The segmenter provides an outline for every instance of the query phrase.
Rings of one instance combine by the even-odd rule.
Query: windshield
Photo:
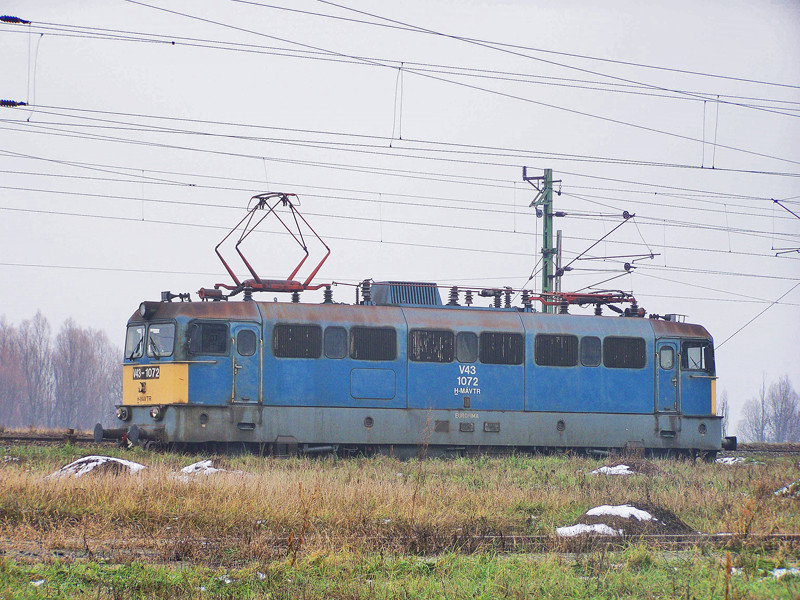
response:
[[[159,324],[151,324],[148,330],[147,355],[153,357],[163,357],[172,355],[173,351],[175,334],[175,325],[171,323],[161,323]]]
[[[694,370],[705,371],[714,375],[715,370],[713,346],[710,342],[703,341],[701,342],[690,341],[683,343],[681,357],[681,366],[683,370]]]
[[[129,360],[143,356],[144,344],[143,342],[145,329],[144,325],[132,325],[127,328],[125,347],[125,359]]]

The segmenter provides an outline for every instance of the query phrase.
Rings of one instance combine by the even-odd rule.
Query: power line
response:
[[[471,42],[479,42],[496,46],[556,55],[634,67],[727,80],[751,83],[763,85],[797,89],[799,86],[728,76],[633,62],[565,52],[488,40],[463,36],[458,36],[458,39]],[[435,35],[443,35],[436,32],[390,20],[392,24],[361,20],[323,13],[319,13],[265,4],[248,0],[230,0],[242,4],[246,4],[345,21],[405,31]],[[330,2],[323,2],[341,9],[359,13],[377,18],[384,18]]]
[[[167,225],[176,225],[188,227],[205,228],[228,231],[229,227],[163,220],[119,216],[69,212],[65,211],[39,210],[26,208],[0,207],[0,210],[25,213],[104,219],[127,222],[144,222]],[[361,242],[382,243],[415,247],[498,254],[520,256],[530,256],[529,252],[517,252],[508,250],[485,249],[433,244],[425,244],[410,242],[391,241],[383,239],[379,240],[326,235],[326,238],[351,242]],[[793,281],[795,278],[774,276],[759,274],[736,273],[717,271],[674,267],[665,270],[677,270],[695,273],[729,275]],[[506,236],[508,232],[482,228],[483,231],[502,233]],[[351,218],[334,215],[319,214],[320,217]],[[566,239],[586,240],[586,238],[565,236]],[[159,201],[170,204],[186,204],[180,202],[172,201]],[[70,192],[59,191],[50,191],[54,193],[74,194]],[[429,223],[418,223],[415,225],[437,226]],[[630,245],[632,242],[610,242]],[[286,234],[280,231],[268,231],[273,233]],[[650,266],[642,266],[639,268],[657,268]],[[409,224],[405,221],[400,221],[401,224]],[[517,232],[526,235],[532,235],[528,233]],[[226,206],[216,208],[232,208]],[[142,200],[131,198],[133,200]]]
[[[800,103],[788,100],[688,90],[668,90],[664,88],[667,93],[655,93],[662,88],[642,83],[623,83],[541,75],[470,67],[362,56],[340,57],[324,52],[292,48],[267,46],[228,41],[140,32],[76,25],[39,22],[27,27],[25,32],[10,25],[7,32],[24,33],[46,31],[50,36],[115,41],[140,42],[262,54],[285,57],[365,65],[366,61],[390,64],[395,68],[408,65],[422,71],[453,75],[580,89],[682,100],[720,102],[745,108],[762,109],[794,118],[800,115],[781,111],[796,111],[800,109],[790,107]],[[772,103],[768,105],[725,101],[724,98]],[[377,26],[392,27],[381,23],[352,20]],[[418,33],[426,33],[417,29],[397,27],[396,28]],[[269,7],[294,12],[309,12],[279,7]],[[349,19],[318,13],[308,13],[334,18]],[[498,42],[486,42],[496,46],[504,46]],[[541,52],[548,52],[540,49],[529,49]],[[605,59],[609,62],[619,62]]]
[[[205,137],[221,137],[246,141],[257,141],[347,152],[365,152],[372,155],[378,154],[394,158],[401,157],[425,160],[446,160],[441,158],[412,154],[401,154],[399,150],[450,155],[466,155],[487,157],[532,158],[633,166],[640,166],[754,174],[788,177],[800,177],[800,174],[750,169],[717,168],[711,169],[701,166],[688,164],[648,161],[637,159],[548,152],[515,148],[456,143],[422,139],[393,140],[390,146],[388,137],[364,134],[284,128],[271,126],[222,123],[213,121],[139,114],[67,108],[32,106],[26,106],[23,110],[33,110],[38,113],[119,125],[128,125],[132,127],[91,126],[80,123],[71,124],[52,122],[43,122],[38,125],[90,128],[98,127],[121,131],[143,131],[155,133],[194,135]],[[251,136],[172,128],[108,119],[103,119],[47,110],[42,108],[76,112],[89,112],[149,119],[184,121],[217,126],[224,125],[329,136],[339,136],[352,139],[373,140],[380,143],[370,144],[362,142],[342,142],[334,140],[317,140]],[[519,166],[506,163],[449,159],[453,162],[499,166]],[[433,148],[418,147],[410,144],[428,145]],[[21,123],[13,120],[0,120],[7,123]]]
[[[173,205],[181,205],[197,207],[239,209],[235,206],[148,198],[61,190],[53,190],[18,186],[0,185],[0,189],[79,196],[90,198],[103,198]],[[644,223],[650,225],[723,231],[756,237],[800,237],[800,234],[793,234],[729,228],[661,219],[653,219],[654,223]],[[321,213],[307,212],[307,214],[314,216],[396,224],[430,227],[441,227],[437,223],[369,217],[336,215]],[[504,210],[483,203],[486,208],[459,207],[403,202],[396,202],[394,204],[412,206],[416,208],[429,208],[505,214],[514,214],[514,211]],[[530,235],[530,232],[495,228],[462,226],[447,224],[451,228],[478,231],[487,231],[506,234]],[[346,197],[328,196],[321,196],[328,199],[338,199],[359,202],[381,203],[377,200]],[[603,216],[594,214],[587,217],[595,221],[599,219],[618,223],[620,218]],[[196,185],[191,187],[213,189],[232,189],[216,186]],[[231,190],[255,193],[260,189],[249,189]],[[572,218],[583,219],[588,216],[573,213]],[[308,197],[314,197],[313,193],[304,195]]]
[[[800,281],[791,288],[753,317],[722,342],[716,346],[717,350],[745,328],[757,319],[776,304],[800,285]]]
[[[230,231],[229,227],[195,223],[153,219],[143,219],[139,217],[129,217],[91,214],[87,213],[76,213],[64,211],[41,210],[24,208],[0,207],[0,210],[23,213],[103,219],[123,222],[144,223],[163,225],[169,225],[194,228],[211,229],[223,231]],[[379,240],[371,239],[336,236],[326,234],[326,239],[350,242],[369,243],[395,245],[442,250],[447,250],[507,255],[530,257],[530,253],[506,250],[464,247],[435,244],[429,244],[395,241],[383,239]],[[291,235],[281,231],[265,231],[260,232],[282,235]]]
[[[642,194],[684,198],[720,205],[771,211],[774,200],[766,195],[762,197],[671,186],[666,186],[638,181],[629,181],[576,173],[568,173],[574,176],[622,182],[669,191],[640,190],[566,184],[566,189],[584,189],[634,194]],[[0,149],[0,153],[5,153],[17,157],[38,160],[104,172],[109,172],[142,179],[142,172],[191,177],[204,178],[251,183],[264,183],[260,180],[237,178],[226,176],[195,173],[170,171],[123,166],[60,160],[29,155]],[[363,190],[304,184],[285,184],[314,189],[322,189],[355,193],[379,194],[440,200],[448,200],[456,202],[470,202],[469,200],[443,197],[392,193],[385,190]],[[765,201],[770,203],[768,208],[762,208],[749,204],[715,203],[709,200],[697,200],[698,196],[724,199],[731,198]],[[508,180],[483,178],[487,180],[496,182],[493,187],[500,189],[514,189],[514,185],[508,185]],[[148,176],[144,178],[158,182],[163,181],[180,185],[194,185],[183,182]],[[562,192],[562,194],[585,200],[593,196],[585,194],[578,195]],[[441,173],[414,171],[406,171],[418,175],[446,175]],[[618,200],[622,202],[643,203],[639,200]],[[789,202],[793,198],[783,198],[782,202]],[[670,192],[684,192],[680,194],[671,194]],[[474,201],[483,204],[485,201]],[[336,164],[337,169],[342,165]],[[694,208],[681,206],[681,208]]]
[[[263,142],[352,153],[364,153],[395,158],[409,158],[419,160],[434,160],[466,164],[511,167],[519,167],[510,163],[471,160],[402,153],[399,150],[447,155],[522,158],[532,158],[606,164],[701,170],[710,170],[701,166],[610,157],[602,157],[482,146],[425,140],[406,139],[392,142],[393,145],[352,142],[341,142],[333,140],[316,140],[250,136],[171,128],[73,115],[39,110],[35,112],[72,118],[118,124],[116,125],[89,125],[81,123],[64,123],[45,121],[34,123],[5,119],[0,119],[4,123],[45,129],[45,125],[59,128],[76,127],[84,129],[109,129],[113,131],[131,131],[153,133],[173,134]],[[787,173],[749,169],[718,168],[713,171],[789,177],[800,177],[800,173]],[[140,144],[149,142],[127,138],[116,138],[97,136],[98,138]],[[387,141],[386,137],[364,135],[359,137]],[[413,147],[413,143],[431,145],[435,148]],[[76,134],[90,135],[66,129],[58,129]],[[333,132],[320,132],[324,135],[341,135]],[[143,114],[142,118],[168,118],[164,117],[149,117]],[[446,148],[441,146],[452,146],[460,149]],[[351,136],[355,134],[340,134]]]
[[[410,68],[405,71],[419,76],[469,89],[480,91],[508,99],[512,99],[603,121],[684,140],[705,143],[705,140],[638,124],[544,102],[475,85],[451,80],[415,70]],[[340,56],[354,57],[350,55],[280,37],[214,20],[201,17],[180,11],[176,11],[134,0],[124,0],[129,3],[214,25],[275,40]],[[800,164],[800,161],[757,152],[728,145],[714,144],[717,147],[763,158],[796,164]],[[375,61],[368,61],[372,64],[394,69],[391,65],[382,64]]]
[[[393,205],[407,206],[415,208],[428,208],[475,211],[514,215],[516,211],[504,210],[493,203],[489,205],[485,202],[434,196],[421,196],[409,194],[401,194],[387,191],[343,189],[292,183],[273,182],[277,185],[294,188],[330,189],[336,191],[351,192],[382,196],[440,200],[463,203],[486,205],[484,209],[400,201],[392,201]],[[157,200],[148,198],[103,194],[95,194],[57,190],[48,190],[15,186],[2,186],[6,189],[31,192],[54,193],[92,197],[113,198],[138,202],[160,202]],[[176,185],[198,189],[237,191],[253,193],[262,191],[262,187],[254,188],[238,188],[227,186],[215,186],[193,183],[171,182],[167,183],[157,182],[146,182],[157,185]],[[717,252],[731,255],[750,256],[772,259],[772,255],[742,251],[720,250],[709,248],[668,245],[668,248],[675,250],[689,250],[705,252]],[[323,195],[304,192],[303,197],[373,203],[381,203],[381,200],[374,198],[355,198],[351,196],[339,196],[328,194]],[[131,179],[117,180],[110,178],[98,178],[84,176],[18,172],[5,170],[0,172],[17,173],[40,176],[110,181],[117,181],[125,183],[141,183]],[[167,171],[157,171],[167,174],[258,183],[263,183],[259,180],[254,180]],[[162,201],[167,203],[182,204],[193,206],[209,206],[216,208],[240,208],[235,206],[213,204],[207,205],[200,203],[182,203],[175,201]],[[592,241],[592,238],[565,236],[565,239]],[[631,242],[613,241],[607,243],[625,244]],[[500,233],[515,232],[511,230],[495,230]],[[512,206],[504,204],[500,206]],[[660,225],[657,221],[654,225]],[[573,210],[570,215],[575,214]]]
[[[650,89],[686,95],[698,99],[704,99],[689,92],[666,88],[600,72],[550,60],[526,54],[514,49],[510,49],[506,46],[484,41],[480,41],[451,34],[444,33],[377,15],[325,0],[317,1],[339,8],[411,28],[416,32],[428,34],[455,40],[520,57],[526,58],[547,64],[594,75],[630,84],[638,85]],[[751,108],[756,108],[749,105],[744,105],[739,103],[723,101],[722,103]],[[767,112],[774,112],[788,116],[794,116],[778,111],[758,108],[755,110],[763,110]]]
[[[769,232],[750,229],[748,230],[710,225],[701,225],[694,222],[678,222],[673,220],[659,219],[650,219],[643,217],[643,219],[652,221],[654,224],[663,225],[665,224],[671,227],[677,227],[692,228],[716,230],[755,236],[764,235],[764,236],[795,237],[797,235],[781,232]],[[161,144],[155,144],[151,142],[142,142],[125,138],[115,138],[108,136],[89,136],[89,139],[99,138],[108,141],[117,141],[125,143],[152,145],[159,147],[166,147],[208,152],[219,152],[205,149],[190,148]],[[48,128],[37,125],[32,125],[28,124],[28,126],[45,130]],[[222,154],[233,155],[237,155],[236,153],[222,152]],[[336,164],[335,168],[342,168],[342,164]],[[312,163],[319,167],[323,163]],[[455,175],[447,175],[447,177],[460,177]],[[297,161],[301,164],[307,163],[304,161]],[[293,162],[286,159],[281,160],[288,162]],[[388,171],[395,171],[397,170],[391,169]],[[383,172],[382,168],[379,172]]]

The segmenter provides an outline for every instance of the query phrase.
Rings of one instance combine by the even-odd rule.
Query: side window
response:
[[[325,328],[324,341],[324,353],[327,358],[337,359],[346,358],[348,349],[348,337],[346,328],[335,326]]]
[[[132,325],[127,327],[126,335],[124,356],[126,361],[141,357],[144,351],[144,343],[145,325]]]
[[[512,333],[482,332],[480,336],[479,352],[480,362],[487,364],[497,364],[518,365],[523,363],[524,359],[524,337],[520,334]]]
[[[673,369],[674,365],[674,349],[670,346],[665,346],[660,349],[659,354],[659,360],[661,369],[669,370]]]
[[[246,329],[238,331],[236,343],[238,355],[247,356],[251,356],[255,354],[257,349],[257,337],[254,331]]]
[[[320,326],[314,325],[301,325],[279,324],[273,328],[273,355],[281,358],[320,358],[322,349],[322,330]]]
[[[392,328],[353,327],[350,332],[350,357],[357,360],[367,360],[380,361],[395,360],[397,356],[397,349],[396,330]]]
[[[603,363],[605,367],[612,368],[631,368],[635,369],[644,368],[646,364],[646,344],[644,338],[626,337],[608,337],[603,340]]]
[[[472,363],[476,361],[478,357],[478,336],[473,332],[459,332],[456,336],[456,361],[463,363]]]
[[[580,344],[580,353],[581,365],[589,367],[595,367],[601,365],[602,349],[600,337],[588,336],[581,338]]]
[[[715,369],[713,347],[710,342],[697,342],[684,342],[682,346],[681,355],[681,366],[683,370],[699,370],[714,374]]]
[[[189,352],[192,354],[227,354],[228,350],[228,328],[227,324],[215,323],[195,323],[191,325],[189,332]]]
[[[409,340],[408,355],[410,360],[420,362],[428,362],[447,363],[452,362],[454,355],[454,335],[452,331],[442,330],[432,330],[412,329],[409,334]]]
[[[534,350],[536,365],[547,366],[576,366],[578,362],[578,337],[573,335],[562,335],[539,334],[535,336]]]
[[[147,355],[151,357],[164,357],[172,355],[174,349],[175,331],[175,325],[172,323],[151,323],[148,328],[147,345]]]

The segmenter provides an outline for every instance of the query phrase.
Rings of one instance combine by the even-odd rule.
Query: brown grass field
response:
[[[735,466],[684,461],[635,459],[627,462],[646,474],[623,476],[590,475],[591,470],[611,462],[573,456],[513,456],[493,458],[400,461],[384,457],[352,459],[275,459],[252,456],[217,457],[214,464],[230,472],[178,477],[179,469],[202,458],[197,456],[69,447],[15,446],[0,450],[0,558],[0,592],[4,565],[70,563],[83,561],[130,565],[137,562],[210,568],[248,569],[248,565],[283,565],[290,570],[319,561],[352,563],[376,556],[396,561],[411,557],[482,556],[502,561],[496,552],[518,557],[534,550],[547,556],[578,550],[577,560],[608,551],[595,545],[571,546],[554,534],[557,527],[573,524],[587,509],[603,504],[638,504],[671,512],[696,532],[732,534],[727,544],[693,544],[694,552],[708,553],[733,552],[732,569],[754,555],[771,559],[770,565],[796,565],[800,558],[800,540],[764,541],[769,534],[800,534],[800,498],[775,496],[776,490],[800,478],[800,464],[795,456],[757,456]],[[107,471],[79,477],[46,478],[74,458],[91,453],[114,455],[147,465],[147,469],[135,475]],[[662,542],[626,540],[618,550],[625,553],[638,546],[659,557],[664,550]],[[514,546],[515,536],[537,536],[534,544]]]

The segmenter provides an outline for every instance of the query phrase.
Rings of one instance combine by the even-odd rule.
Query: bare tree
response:
[[[52,354],[50,344],[50,327],[46,318],[38,310],[32,320],[24,320],[17,331],[17,353],[23,380],[23,389],[19,399],[20,409],[21,425],[50,425],[52,418],[53,390],[54,384],[52,370]]]
[[[0,426],[9,427],[17,427],[21,425],[21,406],[19,401],[22,396],[23,380],[18,354],[17,330],[7,322],[4,316],[0,318]]]
[[[121,395],[121,376],[119,362],[119,351],[110,344],[104,332],[79,327],[72,319],[67,319],[55,340],[53,363],[56,385],[54,412],[54,425],[65,427],[88,428],[98,421],[107,419]]]
[[[768,387],[763,378],[759,396],[748,401],[744,406],[743,417],[739,424],[739,430],[742,438],[749,441],[768,442],[800,441],[800,402],[787,374]]]
[[[727,432],[729,427],[730,415],[730,409],[727,390],[722,390],[721,398],[718,410],[719,414],[722,418],[721,424],[723,437],[727,436]]]
[[[758,397],[748,400],[745,404],[743,410],[743,417],[739,424],[738,430],[743,440],[755,442],[764,442],[768,441],[769,419],[767,409],[767,392],[765,375],[762,375],[762,385]]]
[[[766,402],[769,415],[769,433],[770,440],[775,442],[800,441],[800,405],[797,394],[793,388],[788,375],[784,376],[770,386]]]

